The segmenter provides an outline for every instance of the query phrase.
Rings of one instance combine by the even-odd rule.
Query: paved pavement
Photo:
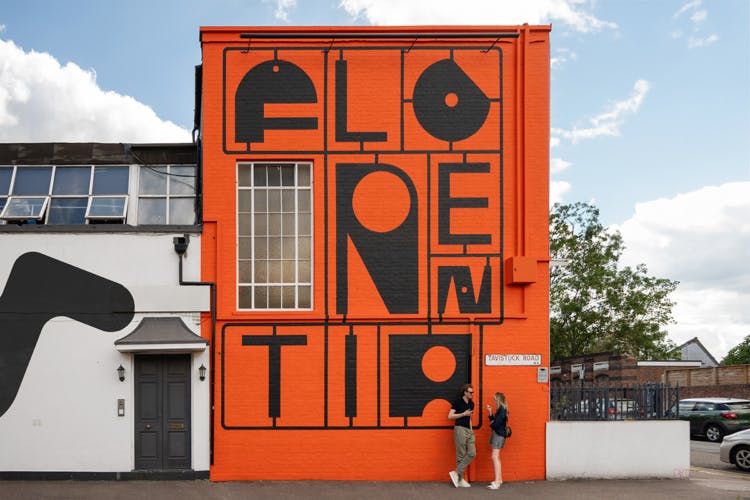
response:
[[[634,499],[712,499],[750,499],[750,474],[697,467],[691,467],[689,479],[533,481],[506,483],[497,491],[488,490],[485,483],[476,483],[470,488],[455,489],[448,481],[442,482],[366,482],[308,481],[266,481],[213,483],[205,480],[195,481],[0,481],[0,500],[26,499],[41,500],[126,500],[145,499],[171,500],[295,499],[413,499],[418,500],[487,498],[520,499],[527,500],[552,498],[557,499],[595,500]]]
[[[0,500],[30,499],[37,500],[105,500],[160,499],[171,500],[298,499],[411,499],[415,500],[489,498],[498,496],[507,499],[531,500],[552,498],[556,499],[639,499],[750,499],[750,474],[738,471],[734,466],[718,461],[718,443],[691,441],[691,466],[689,478],[654,480],[597,480],[531,481],[507,483],[497,491],[486,490],[486,483],[476,483],[469,489],[454,489],[446,477],[446,482],[364,482],[308,481],[264,481],[212,483],[208,481],[0,481]]]

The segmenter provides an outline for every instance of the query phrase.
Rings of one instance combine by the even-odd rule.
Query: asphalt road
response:
[[[691,457],[690,461],[692,467],[699,467],[708,469],[725,471],[740,472],[734,465],[720,461],[719,456],[719,450],[720,444],[701,440],[691,440]],[[750,474],[746,474],[749,481],[750,481]]]

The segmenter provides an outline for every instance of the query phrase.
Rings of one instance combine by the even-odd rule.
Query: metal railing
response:
[[[678,417],[679,387],[661,383],[626,386],[594,385],[576,385],[574,381],[571,385],[554,386],[550,388],[550,416],[552,420],[580,421],[597,420],[653,420],[674,419]]]

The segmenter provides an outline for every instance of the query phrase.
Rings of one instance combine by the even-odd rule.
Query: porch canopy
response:
[[[145,317],[137,327],[129,334],[115,341],[115,347],[119,352],[142,353],[185,353],[205,350],[208,345],[208,341],[192,332],[179,317]]]

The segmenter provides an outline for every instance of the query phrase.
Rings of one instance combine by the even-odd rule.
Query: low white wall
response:
[[[690,451],[689,422],[680,420],[664,421],[644,421],[548,422],[546,436],[546,476],[551,480],[582,478],[612,479],[617,478],[688,478],[690,466]]]

